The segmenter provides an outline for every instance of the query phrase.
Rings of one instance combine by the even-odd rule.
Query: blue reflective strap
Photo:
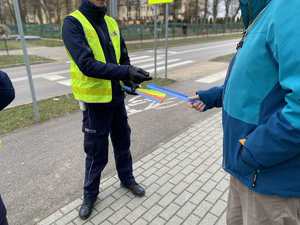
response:
[[[147,85],[147,88],[154,90],[159,91],[168,95],[176,98],[186,102],[190,102],[190,100],[188,96],[180,92],[175,91],[171,89],[163,87],[161,87],[153,83]]]
[[[126,91],[138,94],[139,95],[146,99],[150,100],[156,103],[161,103],[160,101],[153,97],[146,95],[144,93],[137,91],[139,90],[134,90],[133,88],[123,85],[122,86],[123,91]]]

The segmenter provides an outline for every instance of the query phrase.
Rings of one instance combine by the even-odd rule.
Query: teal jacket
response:
[[[240,0],[243,20],[248,31],[242,45],[231,63],[226,80],[223,86],[204,91],[198,91],[199,96],[207,105],[206,109],[223,106],[224,154],[223,166],[225,170],[238,179],[250,189],[256,192],[268,195],[274,195],[286,197],[300,197],[300,31],[299,27],[300,19],[300,0]],[[239,139],[246,139],[245,145],[240,144]]]

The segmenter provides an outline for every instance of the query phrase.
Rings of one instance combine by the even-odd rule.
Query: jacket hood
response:
[[[245,28],[247,28],[259,14],[269,3],[272,0],[240,0],[240,4],[241,8],[242,17]]]

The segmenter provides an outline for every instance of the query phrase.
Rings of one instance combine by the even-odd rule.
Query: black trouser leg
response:
[[[6,209],[1,197],[0,195],[0,225],[8,225],[7,219],[6,216]]]
[[[114,150],[114,153],[117,171],[121,182],[125,184],[130,184],[135,182],[133,174],[132,163],[132,157],[130,151],[130,145],[131,139],[130,141],[131,130],[128,123],[128,119],[126,109],[124,104],[118,107],[114,112],[111,129],[111,138]]]
[[[109,144],[108,139],[111,123],[112,115],[112,111],[111,107],[104,106],[100,104],[87,104],[87,110],[83,112],[83,120],[84,142],[84,148],[86,155],[86,167],[85,171],[84,192],[84,198],[94,201],[99,193],[99,189],[101,174],[106,165],[108,161],[108,146]]]
[[[86,155],[86,168],[85,172],[84,193],[84,198],[94,201],[97,197],[99,193],[99,189],[101,174],[106,165],[108,161],[108,135],[95,136],[89,134],[85,134],[84,141],[84,147]]]

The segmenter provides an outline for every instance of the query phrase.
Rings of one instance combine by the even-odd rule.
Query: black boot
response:
[[[79,217],[83,220],[84,220],[88,219],[92,212],[95,201],[89,200],[84,200],[79,211]]]
[[[121,186],[125,187],[127,189],[131,192],[136,196],[141,197],[145,196],[145,189],[140,185],[134,182],[134,183],[131,184],[127,184],[121,183]]]

